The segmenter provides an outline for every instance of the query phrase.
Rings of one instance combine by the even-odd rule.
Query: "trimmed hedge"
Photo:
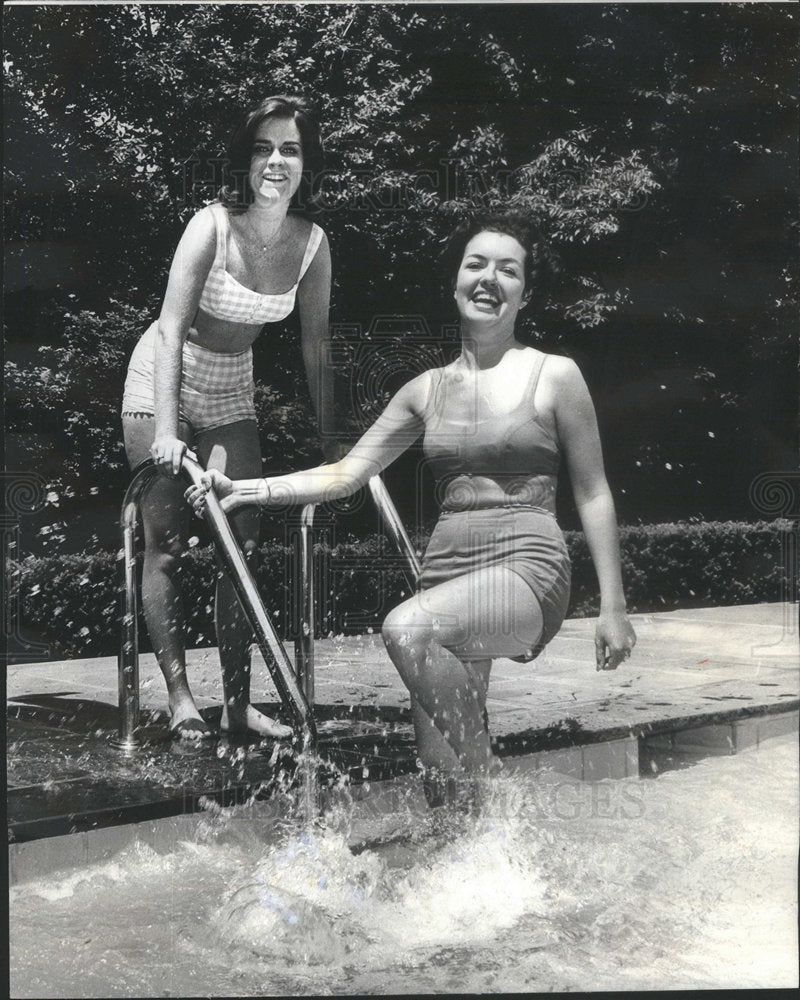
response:
[[[790,553],[796,550],[796,526],[786,518],[773,521],[747,522],[671,523],[620,528],[623,579],[629,611],[643,612],[685,608],[784,601],[792,588],[793,558]],[[569,616],[580,617],[598,613],[599,603],[596,580],[584,536],[577,532],[566,533],[573,566],[573,582]]]
[[[621,528],[623,574],[629,610],[641,612],[695,607],[780,601],[790,593],[792,552],[796,552],[796,528],[788,519],[769,522],[680,523]],[[107,655],[117,652],[119,640],[116,554],[100,553],[26,559],[11,566],[11,607],[17,606],[22,641],[47,644],[52,658]],[[380,535],[335,545],[317,544],[316,591],[320,634],[361,632],[379,628],[384,614],[411,592],[391,542]],[[189,549],[183,567],[188,646],[215,645],[212,608],[215,561],[210,547]],[[293,600],[289,549],[281,543],[263,544],[256,582],[281,636],[293,638]],[[566,537],[573,565],[573,584],[569,616],[580,617],[597,613],[598,601],[596,579],[583,534],[569,531]],[[19,638],[11,637],[9,660],[26,659]],[[146,627],[140,623],[140,648],[148,649]]]

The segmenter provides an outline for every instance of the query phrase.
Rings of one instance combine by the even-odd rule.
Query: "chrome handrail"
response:
[[[120,644],[118,654],[118,680],[119,732],[117,737],[111,741],[112,746],[125,752],[132,752],[138,748],[139,741],[136,735],[139,719],[138,604],[136,569],[135,533],[140,497],[156,470],[154,463],[150,460],[151,469],[142,469],[140,474],[133,479],[126,492],[121,513],[122,548],[118,555],[121,566],[120,580],[121,622]]]
[[[399,550],[406,560],[410,574],[409,581],[413,590],[418,589],[422,570],[418,555],[392,501],[380,475],[375,475],[369,481],[368,485],[374,501],[383,520],[386,524]]]
[[[302,735],[302,752],[312,752],[316,747],[316,729],[310,704],[300,684],[287,654],[269,619],[251,574],[216,494],[211,489],[206,495],[206,517],[227,571],[282,701],[289,708]],[[119,735],[111,744],[122,751],[135,751],[140,744],[136,734],[139,718],[138,619],[135,555],[135,530],[140,501],[145,490],[159,470],[151,458],[137,468],[123,500],[121,519],[122,541],[121,562],[122,627],[118,664],[120,720]],[[204,470],[192,457],[184,455],[181,471],[194,485],[199,485]],[[310,526],[313,510],[309,513],[304,512],[304,521]],[[304,659],[304,664],[313,663],[313,655]]]
[[[313,714],[315,609],[313,595],[314,562],[312,536],[315,505],[309,504],[302,509],[300,528],[301,621],[296,646],[296,664],[294,668],[267,614],[252,576],[225,514],[213,490],[206,493],[206,518],[227,571],[282,701],[289,708],[302,735],[302,743],[299,767],[305,815],[310,818],[317,813],[319,791],[314,757],[317,735]],[[135,536],[141,498],[153,478],[160,473],[153,460],[148,459],[136,469],[124,497],[121,513],[122,548],[120,554],[121,636],[118,659],[119,707],[119,734],[110,744],[123,752],[134,752],[141,746],[137,734],[140,710],[138,644],[138,609]],[[369,480],[369,489],[381,517],[406,561],[412,590],[418,588],[421,571],[419,558],[381,478],[377,475]],[[184,455],[180,472],[197,486],[204,471],[192,456]]]
[[[300,548],[299,559],[302,594],[299,633],[295,641],[295,660],[297,677],[301,684],[308,704],[313,707],[315,699],[314,680],[314,639],[316,632],[316,612],[314,598],[314,557],[312,531],[316,504],[307,504],[302,509],[299,534]]]

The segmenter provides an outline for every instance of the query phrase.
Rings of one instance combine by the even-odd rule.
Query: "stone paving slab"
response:
[[[541,657],[529,665],[501,659],[494,662],[487,706],[494,736],[506,737],[521,730],[544,729],[570,719],[586,732],[666,728],[676,720],[744,711],[774,712],[796,708],[800,692],[800,661],[796,631],[791,633],[790,623],[796,620],[797,606],[775,604],[687,610],[632,616],[639,639],[633,657],[614,672],[594,670],[593,619],[569,619]],[[316,702],[329,712],[346,716],[350,706],[406,712],[410,699],[387,655],[379,635],[329,637],[316,643]],[[91,698],[114,705],[117,696],[116,657],[9,666],[6,692],[10,701],[23,695],[59,693],[69,697]],[[187,652],[190,681],[201,709],[220,705],[221,690],[216,649],[198,649]],[[141,699],[142,709],[164,709],[164,685],[152,653],[140,657]],[[254,652],[253,701],[274,703],[278,698],[259,652]]]
[[[495,750],[501,755],[588,781],[635,776],[640,766],[697,753],[730,753],[756,746],[765,739],[796,729],[800,700],[800,659],[791,625],[796,608],[778,604],[634,615],[639,641],[632,659],[612,673],[594,669],[593,619],[569,620],[538,661],[526,665],[503,659],[495,661],[487,704]],[[17,842],[191,811],[198,799],[216,793],[221,802],[242,801],[273,774],[272,763],[257,752],[220,760],[216,750],[188,751],[166,741],[165,688],[153,655],[140,657],[140,690],[146,739],[156,738],[132,760],[121,757],[107,746],[117,724],[117,657],[9,666],[7,677],[9,736],[8,772],[10,833]],[[415,769],[408,696],[377,634],[323,639],[316,644],[316,704],[321,753],[352,780],[376,780]],[[221,688],[216,649],[196,649],[187,653],[190,681],[199,706],[213,727],[220,716]],[[254,654],[252,700],[271,711],[278,710],[276,692],[259,653]]]

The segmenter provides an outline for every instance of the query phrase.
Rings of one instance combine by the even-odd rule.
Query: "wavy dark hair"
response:
[[[538,304],[547,296],[558,269],[556,259],[536,226],[525,213],[513,210],[479,212],[469,215],[460,222],[447,239],[441,258],[445,267],[449,283],[448,290],[452,290],[468,244],[473,237],[484,231],[495,232],[510,236],[517,240],[526,252],[524,264],[525,289],[529,296],[529,301]]]
[[[223,171],[223,185],[219,193],[220,201],[234,212],[244,211],[253,200],[254,196],[249,183],[249,173],[255,134],[262,123],[269,118],[281,118],[294,121],[300,135],[303,158],[303,170],[300,185],[292,200],[291,209],[307,211],[314,208],[315,191],[323,163],[323,150],[318,124],[314,113],[301,97],[290,95],[273,95],[266,98],[244,116],[234,129],[228,145],[227,158]]]

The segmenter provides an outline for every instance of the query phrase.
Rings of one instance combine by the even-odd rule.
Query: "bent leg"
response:
[[[474,781],[467,777],[466,784],[457,780],[466,773],[454,750],[437,727],[433,718],[424,710],[416,699],[412,698],[412,715],[419,759],[422,766],[423,789],[428,805],[434,807],[447,805],[466,806],[471,810],[477,803],[476,796],[478,791]],[[478,689],[483,691],[483,697],[478,699],[483,706],[482,716],[485,730],[488,736],[485,711],[485,698],[492,661],[488,659],[480,661],[471,661],[468,666],[479,675]],[[491,747],[484,749],[487,755],[487,769],[491,764]]]
[[[180,479],[159,475],[152,480],[140,503],[145,539],[142,585],[142,605],[150,639],[167,687],[172,730],[191,722],[184,731],[187,737],[204,736],[208,730],[198,711],[189,687],[186,673],[184,642],[185,619],[181,590],[181,562],[185,549],[186,524],[188,513],[183,498],[184,485]],[[123,430],[126,452],[130,466],[134,468],[150,456],[149,449],[154,437],[155,421],[152,416],[123,416]],[[179,432],[181,439],[191,443],[191,433],[188,425],[181,422]]]
[[[284,737],[291,734],[291,729],[257,711],[250,703],[250,678],[251,674],[250,651],[253,635],[232,583],[220,568],[217,575],[215,620],[222,674],[224,701],[221,723],[222,730],[249,730],[263,736]],[[259,438],[255,421],[244,420],[197,434],[198,454],[207,469],[218,469],[233,479],[257,478],[262,475]],[[255,572],[257,562],[260,513],[257,508],[242,508],[230,516],[231,526],[241,546],[251,572]]]
[[[515,573],[503,567],[492,567],[451,580],[421,593],[390,612],[382,630],[388,651],[415,702],[414,717],[422,765],[455,773],[455,767],[470,775],[487,770],[491,755],[489,737],[483,721],[491,657],[518,655],[537,641],[542,631],[541,609],[529,586]],[[431,731],[432,727],[441,734],[453,757]]]

